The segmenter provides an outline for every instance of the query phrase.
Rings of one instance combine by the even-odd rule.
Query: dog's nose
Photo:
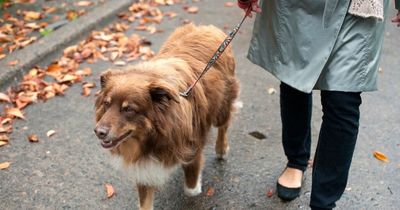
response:
[[[95,128],[94,131],[97,136],[99,139],[103,139],[106,138],[109,132],[109,128],[107,127],[101,126],[99,126]]]

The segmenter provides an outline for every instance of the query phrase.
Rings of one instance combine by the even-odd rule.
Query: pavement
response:
[[[44,103],[40,102],[25,109],[26,121],[20,120],[14,122],[14,131],[11,135],[10,145],[0,147],[0,162],[11,161],[11,167],[0,171],[0,209],[137,209],[137,193],[132,183],[109,164],[107,154],[100,146],[93,132],[94,122],[94,95],[88,98],[81,95],[81,85],[75,85],[67,91],[65,97],[57,97]],[[308,209],[311,185],[311,169],[306,172],[303,190],[299,198],[289,203],[281,202],[274,193],[271,198],[266,195],[267,189],[274,189],[277,178],[285,166],[286,161],[281,144],[281,129],[279,107],[279,82],[265,71],[249,62],[246,58],[252,27],[252,20],[247,20],[233,42],[233,46],[237,61],[237,74],[241,83],[241,92],[239,100],[244,104],[238,111],[229,130],[230,145],[231,151],[226,161],[216,161],[213,147],[215,136],[215,130],[210,136],[210,142],[205,151],[206,162],[203,174],[203,192],[211,188],[216,191],[211,197],[205,194],[195,197],[186,197],[183,193],[182,171],[178,170],[164,187],[157,192],[155,200],[155,209],[304,209]],[[398,126],[400,122],[400,84],[398,80],[400,76],[400,44],[398,40],[400,29],[387,22],[381,65],[382,70],[379,76],[379,92],[363,93],[363,101],[360,131],[347,188],[342,198],[337,204],[337,209],[372,209],[395,210],[400,206],[400,143]],[[197,15],[183,13],[181,4],[161,8],[166,11],[179,11],[180,16],[171,20],[164,20],[159,27],[166,31],[149,36],[145,33],[147,39],[153,43],[152,48],[156,51],[171,32],[187,18],[199,24],[213,24],[221,28],[235,26],[241,17],[240,9],[224,7],[225,1],[203,0],[192,5],[200,7]],[[315,90],[314,95],[312,133],[314,151],[321,121],[321,110],[319,92]],[[94,64],[81,64],[93,69],[93,75],[85,80],[98,82],[99,74],[114,64],[107,62],[98,62]],[[39,60],[37,64],[50,64],[53,58],[62,56],[62,48]],[[381,151],[389,157],[389,163],[384,163],[374,158],[372,154],[376,150]],[[105,182],[113,185],[116,192],[114,197],[107,199],[104,187]],[[34,144],[27,142],[27,136],[34,133],[38,135],[41,142]],[[258,140],[248,134],[254,131],[258,131],[266,135],[266,139]],[[51,128],[57,133],[49,139],[45,134]],[[268,94],[269,87],[278,90],[276,94]],[[392,5],[388,16],[393,16],[395,12]],[[138,33],[131,28],[126,33]],[[6,87],[1,87],[0,91],[4,91]]]

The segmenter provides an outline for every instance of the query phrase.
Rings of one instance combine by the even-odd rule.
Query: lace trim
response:
[[[366,18],[375,18],[381,21],[382,21],[384,17],[383,14],[383,0],[351,0],[350,6],[348,12],[350,14],[361,17]]]

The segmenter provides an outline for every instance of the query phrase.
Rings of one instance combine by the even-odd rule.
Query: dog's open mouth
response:
[[[113,140],[108,141],[106,140],[102,140],[101,143],[102,147],[108,149],[112,148],[116,146],[120,143],[121,143],[125,140],[126,140],[128,136],[133,132],[131,130],[127,132],[121,136]]]

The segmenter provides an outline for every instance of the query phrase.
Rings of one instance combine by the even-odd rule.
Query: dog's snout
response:
[[[107,128],[109,127],[99,126],[95,128],[94,131],[98,138],[100,139],[104,139],[108,136],[109,130],[109,128]]]

